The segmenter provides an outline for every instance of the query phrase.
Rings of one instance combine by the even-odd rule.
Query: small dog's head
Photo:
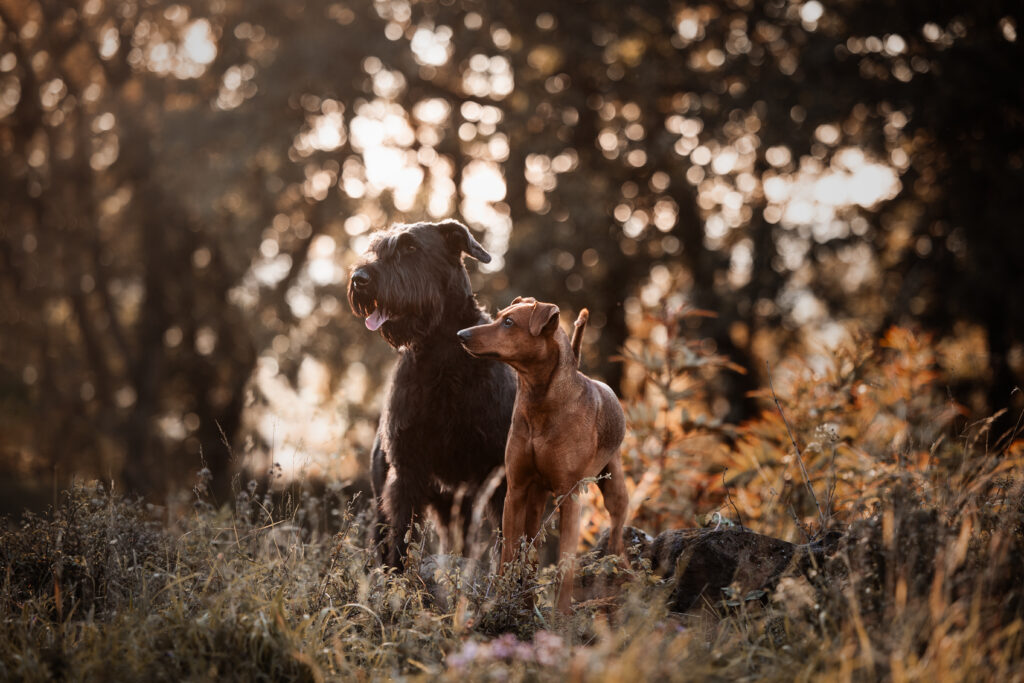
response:
[[[365,319],[366,327],[372,331],[379,331],[391,345],[396,347],[414,343],[436,328],[445,315],[448,302],[464,303],[466,297],[472,295],[468,276],[462,262],[463,253],[486,263],[492,258],[474,238],[465,226],[453,219],[437,223],[420,223],[396,226],[375,235],[366,254],[353,268],[348,287],[348,299],[353,312]]]
[[[545,357],[550,351],[551,341],[559,325],[559,310],[556,305],[537,301],[532,298],[516,297],[510,306],[499,312],[493,322],[461,330],[457,334],[465,350],[475,357],[499,360],[517,367]]]

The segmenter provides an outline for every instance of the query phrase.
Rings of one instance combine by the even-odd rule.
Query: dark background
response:
[[[497,259],[486,270],[469,265],[482,300],[494,310],[520,294],[557,302],[567,318],[586,305],[592,313],[585,365],[628,395],[632,386],[613,356],[629,340],[654,333],[644,313],[685,303],[718,313],[682,331],[749,370],[720,377],[710,409],[719,417],[740,422],[761,408],[748,393],[765,385],[765,364],[793,354],[809,360],[850,335],[878,335],[894,323],[933,333],[950,397],[978,417],[1021,402],[1024,353],[1022,194],[1024,190],[1024,95],[1021,2],[875,2],[419,2],[218,0],[214,2],[0,1],[0,477],[7,510],[37,504],[73,476],[99,477],[136,492],[158,496],[188,482],[205,462],[221,492],[243,459],[254,472],[283,457],[310,465],[313,476],[357,478],[392,353],[344,304],[345,276],[371,231],[401,221],[457,217],[470,224]]]

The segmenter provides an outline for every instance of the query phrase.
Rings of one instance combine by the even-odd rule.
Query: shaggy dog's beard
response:
[[[348,299],[354,313],[364,318],[368,329],[379,332],[390,345],[396,348],[412,345],[429,335],[440,323],[444,314],[444,297],[434,282],[421,278],[416,282],[410,282],[408,277],[396,278],[377,274],[378,282],[372,287],[357,288],[350,282],[348,288]]]

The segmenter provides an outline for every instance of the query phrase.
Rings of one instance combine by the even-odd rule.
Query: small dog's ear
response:
[[[453,219],[434,224],[450,248],[458,254],[465,253],[483,263],[489,263],[492,259],[491,255],[478,243],[465,225]]]
[[[539,302],[535,304],[530,317],[529,327],[531,335],[538,336],[542,333],[549,334],[554,332],[558,325],[559,309],[555,304]]]
[[[509,306],[515,305],[520,303],[524,303],[531,304],[536,302],[535,298],[518,296],[510,302]]]

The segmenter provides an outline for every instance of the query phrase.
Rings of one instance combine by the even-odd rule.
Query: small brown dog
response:
[[[611,521],[608,552],[623,556],[622,533],[628,502],[619,450],[626,423],[618,399],[606,384],[588,378],[578,371],[578,346],[586,316],[582,314],[572,343],[559,327],[559,307],[530,298],[517,298],[491,322],[457,332],[464,348],[474,357],[501,360],[517,371],[517,391],[505,453],[506,474],[508,487],[503,510],[502,568],[514,558],[517,544],[524,533],[531,541],[539,532],[546,501],[551,494],[561,498],[559,554],[568,564],[559,589],[558,608],[564,613],[570,612],[576,553],[580,531],[580,503],[571,495],[582,478],[611,475],[598,480]]]

